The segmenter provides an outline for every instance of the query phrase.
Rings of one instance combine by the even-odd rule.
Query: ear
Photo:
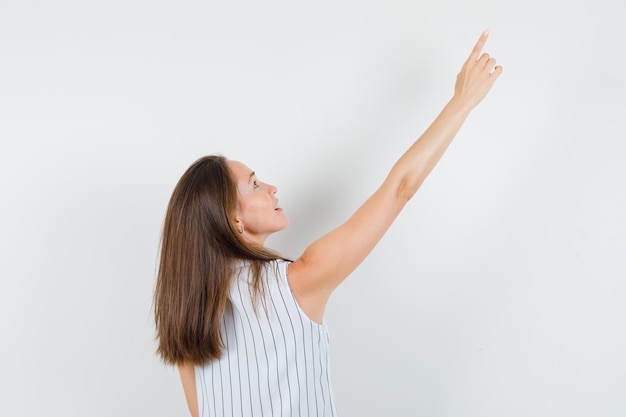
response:
[[[237,231],[239,231],[243,230],[244,226],[244,225],[241,219],[237,217],[236,217],[234,222],[234,226]]]
[[[234,226],[237,231],[242,230],[242,227],[246,227],[245,226],[243,222],[243,217],[241,207],[239,203],[239,201],[236,206],[235,213],[234,211],[233,218]]]

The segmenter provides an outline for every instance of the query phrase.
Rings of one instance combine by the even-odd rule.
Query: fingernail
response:
[[[484,36],[488,36],[489,34],[489,30],[487,29],[485,29],[482,34]]]

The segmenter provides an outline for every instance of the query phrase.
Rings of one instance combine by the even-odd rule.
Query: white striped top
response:
[[[229,306],[226,310],[222,326],[223,340],[226,346],[220,359],[195,367],[195,373],[199,415],[205,417],[332,417],[337,415],[331,391],[329,361],[329,339],[326,327],[311,320],[300,308],[289,286],[286,272],[289,262],[279,260],[268,263],[265,269],[265,291],[266,309],[261,302],[254,311],[251,298],[250,269],[245,265],[238,268],[231,289]]]

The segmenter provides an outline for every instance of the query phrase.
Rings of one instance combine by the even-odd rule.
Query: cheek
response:
[[[248,199],[242,206],[242,211],[243,215],[246,220],[251,221],[256,220],[263,217],[267,213],[267,209],[266,205],[262,202],[258,200],[252,199]]]

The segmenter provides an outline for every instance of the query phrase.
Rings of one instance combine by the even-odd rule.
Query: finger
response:
[[[479,66],[483,66],[487,65],[488,61],[491,59],[489,54],[487,53],[483,53],[476,61]]]
[[[486,61],[485,65],[485,69],[489,71],[490,73],[494,71],[493,70],[496,64],[496,60],[494,58],[490,58]]]
[[[495,67],[492,72],[491,75],[496,78],[501,74],[503,70],[502,66],[499,65]]]
[[[476,61],[478,58],[481,52],[483,47],[487,40],[489,33],[488,29],[482,32],[482,33],[474,47],[468,59],[468,61]]]

